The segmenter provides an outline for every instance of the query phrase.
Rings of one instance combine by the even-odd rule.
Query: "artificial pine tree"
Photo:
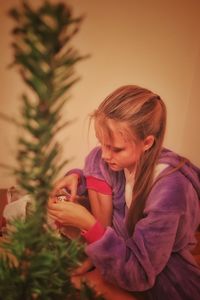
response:
[[[25,220],[16,219],[12,225],[13,230],[9,233],[8,240],[4,245],[6,252],[0,258],[0,300],[37,300],[68,299],[72,300],[81,299],[99,299],[92,290],[84,285],[80,293],[72,284],[70,278],[70,270],[76,266],[78,260],[83,253],[81,245],[76,241],[72,241],[54,235],[48,225],[46,214],[48,198],[55,179],[59,172],[66,162],[59,162],[60,146],[55,139],[56,135],[68,122],[60,123],[62,109],[66,101],[66,95],[72,85],[78,80],[74,74],[74,65],[84,58],[70,45],[71,39],[79,30],[82,18],[74,18],[69,7],[63,3],[53,4],[45,0],[38,9],[32,9],[27,1],[23,1],[20,8],[10,10],[10,16],[15,20],[17,24],[13,31],[14,39],[14,65],[18,65],[23,79],[33,92],[32,96],[26,94],[22,94],[22,120],[18,123],[22,133],[18,140],[18,149],[17,158],[18,166],[14,171],[19,186],[30,195],[32,206]]]

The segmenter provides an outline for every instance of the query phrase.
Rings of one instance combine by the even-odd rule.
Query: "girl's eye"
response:
[[[124,149],[118,148],[112,148],[112,151],[116,153],[118,153],[122,151]]]

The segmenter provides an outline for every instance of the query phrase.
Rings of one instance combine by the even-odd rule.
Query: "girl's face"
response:
[[[96,125],[96,135],[101,145],[102,151],[102,158],[109,166],[113,171],[118,171],[128,168],[129,172],[133,172],[137,163],[145,148],[144,142],[133,137],[132,139],[126,135],[124,135],[121,127],[119,127],[119,122],[114,121],[110,119],[106,121],[108,127],[112,133],[111,139],[107,137],[103,134],[98,134],[99,131]]]

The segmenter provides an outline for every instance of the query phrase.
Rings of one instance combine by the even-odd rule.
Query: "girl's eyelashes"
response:
[[[116,153],[118,153],[124,150],[122,149],[124,148],[119,148],[111,147],[111,150]]]

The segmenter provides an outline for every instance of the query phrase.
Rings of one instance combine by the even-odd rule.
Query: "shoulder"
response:
[[[84,170],[84,176],[91,176],[96,178],[102,180],[106,181],[110,186],[111,184],[111,178],[113,175],[107,164],[106,164],[102,158],[102,154],[101,147],[95,147],[87,156],[85,160]]]
[[[186,211],[187,203],[189,198],[194,196],[194,190],[191,184],[183,174],[178,171],[172,173],[165,176],[165,175],[161,178],[157,180],[153,186],[151,191],[148,197],[147,202],[146,210],[167,211],[176,212],[178,211],[183,213]]]
[[[90,175],[91,171],[94,172],[98,172],[98,170],[101,164],[103,164],[103,161],[101,155],[101,148],[99,147],[94,147],[96,148],[92,149],[90,153],[86,156],[84,168],[84,174],[86,175]]]
[[[94,147],[86,157],[85,162],[86,163],[93,163],[95,161],[100,161],[101,159],[101,153],[102,155],[101,147],[95,147],[95,149]]]

